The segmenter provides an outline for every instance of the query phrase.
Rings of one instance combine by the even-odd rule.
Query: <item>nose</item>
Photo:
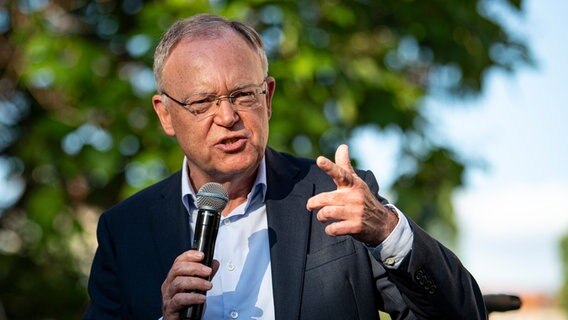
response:
[[[226,127],[231,127],[240,120],[239,115],[235,110],[232,103],[230,97],[224,96],[217,98],[215,104],[217,108],[215,115],[215,123],[221,126]],[[225,99],[227,103],[222,103]]]

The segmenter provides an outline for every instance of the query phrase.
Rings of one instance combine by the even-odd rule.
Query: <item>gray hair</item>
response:
[[[209,14],[199,14],[194,16],[175,22],[166,32],[162,37],[154,53],[154,61],[153,70],[157,88],[159,92],[163,91],[163,70],[165,62],[172,50],[181,40],[186,38],[201,39],[212,39],[217,38],[223,35],[224,31],[231,30],[241,37],[250,45],[252,49],[256,50],[260,58],[265,76],[268,76],[268,61],[261,37],[251,26],[237,21],[232,21],[220,16]]]

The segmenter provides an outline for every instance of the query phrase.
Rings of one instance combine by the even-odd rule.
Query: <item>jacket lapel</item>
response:
[[[307,200],[312,196],[314,187],[312,183],[304,182],[298,183],[305,174],[282,156],[267,148],[267,180],[268,188],[266,196],[266,205],[269,235],[274,302],[275,306],[275,318],[279,320],[286,319],[299,319],[303,284],[311,218],[311,214],[306,209]]]
[[[160,260],[162,271],[167,274],[177,256],[190,248],[189,229],[189,219],[188,214],[182,204],[181,197],[181,174],[179,171],[164,182],[164,186],[160,191],[160,200],[150,209],[154,239]]]

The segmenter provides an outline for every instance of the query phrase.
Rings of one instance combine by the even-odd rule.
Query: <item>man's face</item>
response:
[[[269,78],[263,83],[265,77],[259,55],[243,40],[232,32],[226,32],[222,37],[215,39],[184,39],[176,45],[165,63],[163,71],[164,90],[172,97],[181,102],[190,102],[193,97],[203,94],[212,95],[226,95],[239,88],[250,85],[260,85],[267,93],[258,95],[260,107],[249,110],[241,110],[235,111],[227,99],[220,100],[219,105],[212,106],[216,111],[215,115],[200,119],[171,100],[159,95],[153,96],[153,104],[166,134],[175,136],[180,146],[187,157],[192,181],[197,187],[206,182],[214,181],[222,183],[241,178],[249,179],[253,177],[264,154],[268,138],[268,122],[271,115],[271,101],[275,86],[274,78]]]

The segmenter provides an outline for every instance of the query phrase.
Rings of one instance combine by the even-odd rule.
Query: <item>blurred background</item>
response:
[[[568,205],[564,199],[568,192],[568,130],[563,122],[568,120],[566,81],[568,46],[565,41],[567,2],[559,0],[368,1],[320,0],[282,1],[232,1],[54,0],[0,1],[0,319],[79,319],[87,304],[86,283],[96,244],[95,230],[98,217],[106,208],[180,168],[182,156],[173,141],[162,133],[149,100],[155,89],[151,67],[153,50],[161,34],[174,20],[200,12],[211,12],[251,23],[262,35],[270,61],[270,74],[277,78],[269,145],[303,156],[331,155],[339,143],[349,143],[357,166],[373,170],[382,185],[382,192],[410,217],[458,254],[486,293],[509,293],[522,296],[521,310],[491,315],[491,319],[566,319],[564,310],[568,307]]]

